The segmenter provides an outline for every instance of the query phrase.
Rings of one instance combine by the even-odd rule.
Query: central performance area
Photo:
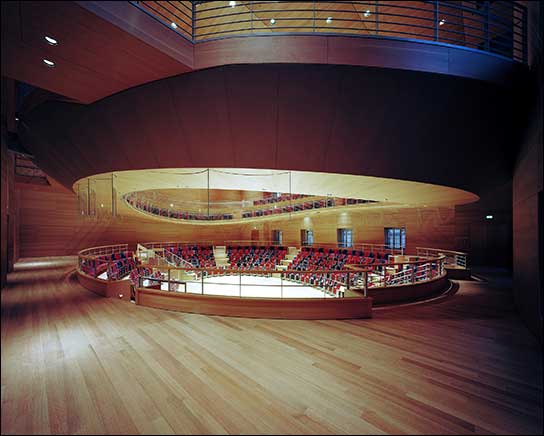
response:
[[[196,294],[254,298],[337,298],[337,295],[332,295],[324,291],[302,284],[276,277],[256,276],[251,275],[231,276],[218,276],[208,277],[201,280],[196,279],[192,281],[188,281],[181,283],[170,283],[170,290],[176,292],[184,292]],[[164,281],[161,285],[161,290],[168,291],[168,283]],[[144,280],[143,286],[148,287],[151,285],[152,280]]]

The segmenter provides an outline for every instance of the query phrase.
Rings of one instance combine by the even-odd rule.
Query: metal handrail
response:
[[[308,211],[317,209],[324,210],[367,207],[379,203],[373,200],[318,196],[290,201],[284,201],[278,204],[270,203],[261,205],[239,206],[235,210],[227,209],[223,211],[215,210],[210,214],[193,210],[180,210],[156,205],[146,200],[139,205],[135,198],[133,193],[122,196],[125,203],[131,208],[140,213],[167,220],[180,221],[202,222],[227,221],[234,223],[256,219],[265,219],[274,218],[280,215],[308,213]]]
[[[517,2],[501,1],[469,2],[423,1],[418,4],[395,1],[324,1],[302,2],[280,1],[273,2],[261,1],[250,1],[238,2],[232,7],[229,2],[210,1],[192,5],[182,4],[183,10],[177,4],[189,2],[156,1],[136,2],[131,3],[171,28],[179,34],[194,43],[224,38],[269,35],[311,34],[389,38],[448,44],[488,52],[522,62],[527,62],[527,8]],[[176,22],[183,26],[171,26]],[[290,16],[294,12],[299,16]],[[272,17],[276,22],[270,23]]]
[[[204,282],[205,278],[217,276],[239,276],[239,294],[242,298],[242,286],[256,286],[252,284],[245,284],[241,281],[243,276],[274,276],[280,278],[280,285],[263,285],[267,287],[281,287],[283,296],[283,287],[290,287],[290,285],[283,285],[284,281],[293,281],[305,284],[304,277],[322,277],[328,285],[323,288],[318,288],[326,294],[331,292],[329,286],[333,284],[343,286],[342,294],[351,289],[361,289],[356,285],[362,281],[362,290],[366,296],[370,287],[385,288],[395,286],[404,286],[427,282],[445,277],[446,273],[444,266],[445,256],[440,256],[423,260],[382,264],[354,265],[341,270],[320,269],[312,270],[276,270],[250,269],[244,270],[228,268],[190,268],[169,266],[161,268],[154,268],[161,272],[161,277],[140,277],[139,287],[143,287],[143,280],[147,279],[153,282],[168,283],[168,291],[172,290],[170,283],[183,283],[187,292],[186,283],[201,283],[201,293],[204,294],[205,285],[234,285],[215,282]],[[191,274],[192,280],[181,280],[171,279],[172,271],[183,271]],[[399,268],[401,270],[390,275],[389,270]]]
[[[450,250],[422,247],[416,247],[416,254],[424,256],[437,256],[441,255],[445,257],[445,264],[455,266],[453,267],[464,269],[468,268],[468,260],[469,256],[468,253]]]

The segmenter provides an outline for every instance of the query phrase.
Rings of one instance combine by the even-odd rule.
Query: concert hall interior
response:
[[[542,354],[544,221],[543,200],[543,2],[533,1],[1,1],[1,434],[543,434],[543,379]]]

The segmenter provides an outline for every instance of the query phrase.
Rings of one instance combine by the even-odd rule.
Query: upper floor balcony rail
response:
[[[233,37],[277,35],[330,35],[411,40],[458,46],[491,53],[521,62],[527,63],[527,8],[518,2],[507,1],[298,1],[133,1],[131,3],[153,16],[193,43]]]

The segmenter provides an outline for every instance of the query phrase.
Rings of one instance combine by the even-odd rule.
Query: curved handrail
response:
[[[283,281],[294,281],[305,284],[304,277],[312,277],[318,284],[321,278],[325,284],[323,292],[333,292],[329,286],[339,284],[346,288],[342,291],[359,288],[366,294],[369,288],[384,288],[404,286],[425,283],[443,278],[446,274],[444,262],[446,256],[439,256],[421,260],[386,263],[351,265],[347,268],[339,270],[325,269],[301,270],[288,269],[284,270],[272,269],[245,269],[223,268],[191,268],[170,266],[157,268],[161,273],[166,274],[167,278],[163,277],[141,277],[138,286],[144,288],[142,280],[148,280],[153,283],[168,283],[167,289],[171,290],[170,283],[179,283],[179,280],[171,280],[172,271],[179,271],[193,274],[193,280],[182,280],[181,283],[194,282],[200,282],[204,293],[204,278],[216,276],[222,276],[235,275],[240,277],[239,285],[241,294],[242,286],[252,286],[242,284],[242,277],[254,275],[259,276],[279,276],[282,285],[266,285],[270,286],[283,287]],[[362,281],[362,286],[357,286],[358,280]],[[217,283],[210,283],[216,285],[221,285]],[[402,276],[397,274],[403,272]]]
[[[137,212],[165,220],[176,221],[188,221],[198,223],[204,222],[207,224],[218,221],[229,221],[229,223],[246,222],[250,220],[272,218],[281,215],[304,213],[317,209],[334,210],[345,208],[366,206],[379,202],[374,200],[318,196],[305,196],[292,200],[285,200],[277,202],[266,202],[262,204],[245,204],[249,201],[227,202],[231,204],[236,204],[236,207],[228,209],[224,206],[225,202],[221,202],[222,209],[217,209],[217,202],[200,204],[194,209],[183,207],[179,208],[171,202],[169,207],[162,205],[154,199],[148,199],[144,197],[138,198],[138,194],[148,191],[138,191],[125,194],[122,198],[126,205]],[[200,210],[207,206],[212,207],[205,213]],[[181,203],[188,204],[192,201],[182,201]]]
[[[517,2],[506,1],[484,2],[447,2],[443,1],[423,2],[382,1],[378,2],[364,1],[322,1],[296,2],[290,1],[194,2],[190,11],[188,7],[182,11],[164,7],[164,2],[155,1],[131,3],[171,28],[181,27],[177,32],[194,43],[236,37],[279,35],[328,35],[391,38],[457,46],[485,52],[527,63],[527,8]]]
[[[457,267],[455,268],[467,269],[469,264],[468,260],[469,256],[468,253],[450,250],[439,249],[433,248],[420,247],[416,247],[416,253],[419,255],[441,255],[445,256],[445,264],[447,265]]]

